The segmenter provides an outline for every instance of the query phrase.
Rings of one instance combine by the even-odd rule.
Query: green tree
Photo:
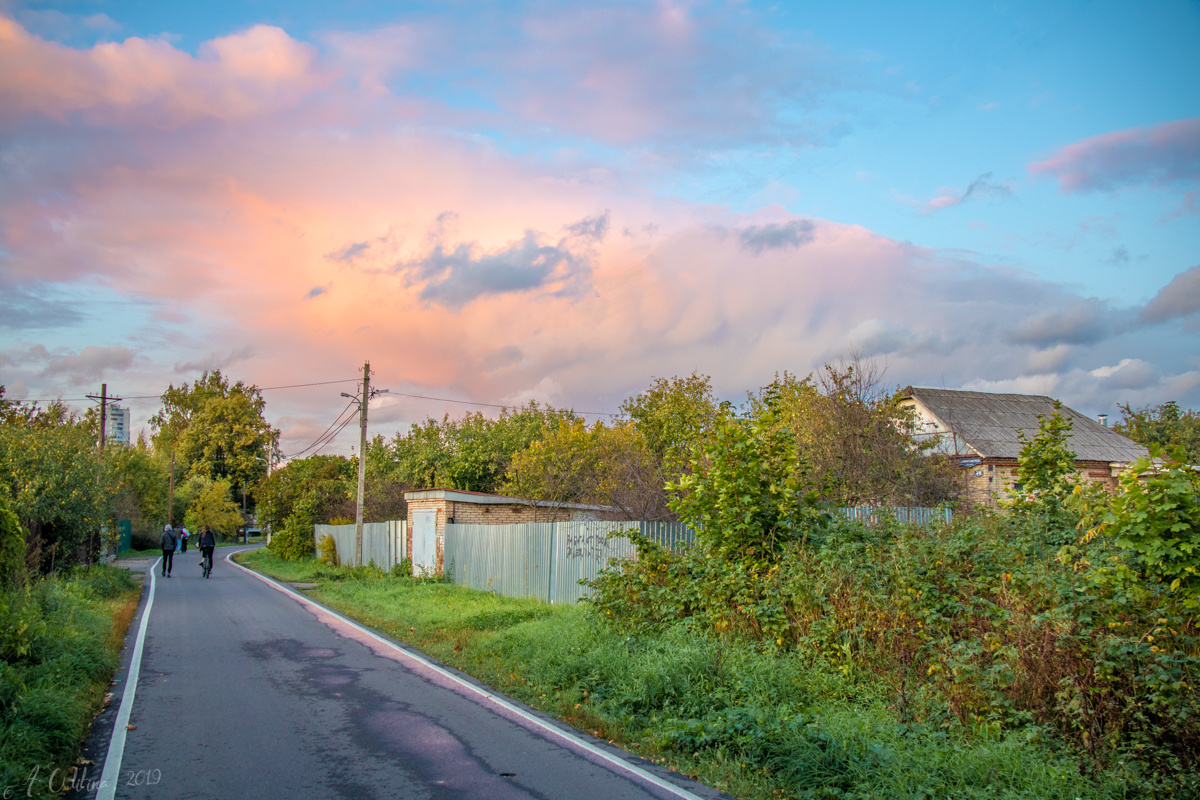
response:
[[[1182,449],[1183,459],[1189,464],[1200,464],[1200,414],[1193,410],[1182,410],[1174,400],[1157,406],[1132,409],[1129,404],[1119,405],[1123,418],[1113,428],[1133,440],[1148,447],[1157,444],[1169,451],[1178,448]]]
[[[155,447],[163,454],[173,451],[187,464],[189,472],[208,477],[226,479],[240,500],[244,487],[252,487],[266,473],[269,454],[277,445],[279,433],[267,423],[264,416],[265,402],[258,387],[238,381],[232,384],[218,371],[206,372],[190,387],[186,382],[177,388],[172,384],[162,395],[162,409],[150,419]]]
[[[198,532],[205,524],[220,535],[233,536],[243,523],[243,518],[237,505],[232,499],[228,481],[218,479],[196,478],[204,483],[189,507],[185,517],[185,525],[191,532]]]
[[[554,429],[513,456],[508,471],[506,481],[501,488],[504,493],[534,501],[544,501],[552,509],[572,502],[585,502],[589,499],[589,491],[596,468],[596,457],[594,441],[601,423],[590,429],[582,419],[563,421]]]
[[[670,508],[696,532],[700,544],[727,561],[770,561],[777,558],[786,543],[801,537],[824,524],[825,518],[809,480],[805,464],[798,454],[794,434],[780,426],[772,408],[766,407],[748,421],[727,416],[718,422],[712,435],[694,448],[690,470],[667,488],[676,493]]]
[[[1062,402],[1054,401],[1054,413],[1048,417],[1039,414],[1039,429],[1032,439],[1027,438],[1024,431],[1018,431],[1018,438],[1022,445],[1018,458],[1018,467],[1014,474],[1023,492],[1029,496],[1036,507],[1049,510],[1061,509],[1063,501],[1073,492],[1078,471],[1075,464],[1076,454],[1069,446],[1073,422],[1061,414]]]
[[[167,520],[169,462],[150,447],[143,436],[127,447],[105,447],[104,458],[115,482],[114,515],[117,519],[130,520],[134,535],[155,538]]]
[[[953,498],[954,482],[946,461],[927,452],[935,443],[918,444],[913,436],[914,422],[912,412],[899,405],[900,391],[888,392],[882,386],[882,376],[873,363],[853,359],[834,365],[827,365],[816,375],[811,374],[802,379],[785,372],[748,399],[750,414],[755,415],[770,406],[779,425],[793,432],[800,452],[810,465],[813,479],[827,499],[840,505],[935,505]]]
[[[48,571],[59,565],[90,561],[94,554],[102,526],[109,521],[114,484],[112,471],[107,469],[96,451],[97,430],[73,414],[60,402],[40,409],[34,406],[8,407],[5,416],[6,422],[0,425],[0,481],[7,493],[13,510],[27,532],[30,569]]]
[[[388,446],[390,464],[384,468],[394,479],[414,488],[445,488],[492,493],[499,491],[513,455],[555,428],[563,420],[572,421],[578,417],[573,411],[557,409],[533,403],[511,410],[505,408],[496,419],[475,411],[455,420],[446,415],[440,422],[431,418],[412,426],[407,434],[396,436]]]
[[[347,500],[356,491],[357,469],[355,461],[339,456],[316,455],[292,461],[261,480],[256,490],[258,501],[258,522],[278,531],[286,520],[302,508],[314,523],[326,523],[333,517],[344,513]]]
[[[647,390],[623,401],[620,410],[623,418],[631,422],[644,437],[650,450],[661,463],[664,480],[677,477],[687,468],[694,444],[715,427],[728,407],[715,399],[709,376],[694,373],[688,377],[655,378]]]

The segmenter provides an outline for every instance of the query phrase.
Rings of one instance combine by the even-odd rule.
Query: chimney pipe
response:
[[[1098,420],[1103,427],[1108,428],[1107,424],[1108,416],[1107,414],[1098,414]]]

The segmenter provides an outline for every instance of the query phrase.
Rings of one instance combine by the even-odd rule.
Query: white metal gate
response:
[[[435,574],[437,567],[437,540],[436,520],[437,514],[436,510],[418,511],[413,510],[412,515],[413,522],[412,535],[412,559],[414,574]]]

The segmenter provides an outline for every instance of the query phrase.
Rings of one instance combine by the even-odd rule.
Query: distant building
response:
[[[130,410],[115,404],[108,405],[106,416],[106,433],[108,441],[118,443],[128,447],[130,443]]]
[[[1039,416],[1049,418],[1055,411],[1053,398],[1045,396],[910,387],[905,390],[900,405],[914,409],[917,419],[917,437],[937,439],[934,450],[957,462],[963,473],[966,500],[973,503],[989,505],[1021,489],[1014,476],[1022,444],[1019,434],[1031,440],[1039,431]],[[1077,454],[1075,463],[1081,479],[1115,488],[1118,477],[1132,461],[1148,455],[1149,450],[1104,425],[1063,405],[1059,412],[1074,423],[1068,447]]]

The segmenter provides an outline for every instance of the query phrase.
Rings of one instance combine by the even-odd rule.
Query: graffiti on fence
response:
[[[610,558],[619,556],[621,552],[615,546],[616,542],[608,537],[607,532],[600,532],[585,530],[567,532],[564,538],[565,552],[566,558],[571,559],[590,558],[600,560],[602,564]]]

